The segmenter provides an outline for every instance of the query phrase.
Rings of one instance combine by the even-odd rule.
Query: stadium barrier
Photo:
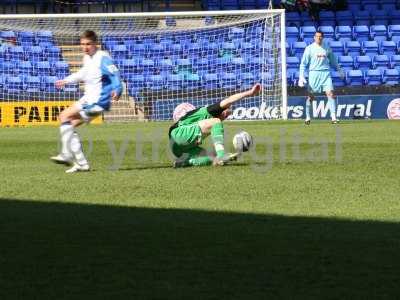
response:
[[[341,119],[395,119],[400,120],[400,94],[388,95],[345,95],[337,97],[337,117]],[[230,119],[237,120],[257,120],[275,118],[275,109],[262,103],[258,106],[238,106],[233,109],[233,113]],[[288,98],[288,119],[305,119],[305,96],[293,96]],[[314,118],[329,118],[330,114],[328,110],[327,102],[325,96],[318,96],[312,105],[312,109]]]
[[[19,101],[17,102],[0,102],[0,127],[17,126],[51,125],[59,125],[59,115],[63,110],[71,105],[74,101],[39,101]],[[98,117],[91,122],[97,124],[102,123],[102,117]]]

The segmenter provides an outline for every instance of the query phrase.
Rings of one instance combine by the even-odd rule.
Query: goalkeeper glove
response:
[[[307,84],[307,80],[302,76],[300,76],[298,81],[298,85],[299,87],[303,87]]]

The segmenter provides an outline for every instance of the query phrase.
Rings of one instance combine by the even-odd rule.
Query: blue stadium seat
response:
[[[354,15],[355,25],[359,25],[357,26],[364,25],[369,26],[370,24],[370,12],[365,10],[361,10],[359,11],[354,11]]]
[[[254,53],[256,50],[255,45],[253,43],[245,41],[243,41],[240,46],[240,54],[243,55]]]
[[[360,55],[361,53],[361,45],[359,41],[348,41],[346,42],[345,43],[345,47],[347,55],[354,56]]]
[[[42,76],[42,74],[38,74],[39,77],[40,75],[41,81],[41,90],[43,90],[45,92],[56,92],[60,90],[56,89],[55,84],[56,80],[58,80],[59,79],[55,76],[47,75],[49,76]]]
[[[22,46],[12,46],[8,48],[8,52],[10,57],[10,60],[14,61],[17,60],[23,60],[25,56],[24,50]]]
[[[5,59],[9,59],[9,49],[8,45],[4,44],[0,45],[0,58]]]
[[[371,68],[372,68],[372,61],[371,57],[366,55],[361,55],[363,56],[356,56],[355,59],[355,67],[358,69],[363,70],[367,70]]]
[[[234,39],[241,39],[245,38],[245,29],[241,27],[231,27],[229,30],[229,38]]]
[[[334,27],[330,26],[321,26],[317,29],[322,32],[323,32],[324,36],[324,41],[327,42],[328,42],[335,39],[335,32]]]
[[[128,54],[128,49],[126,45],[124,44],[119,44],[112,46],[111,50],[112,54],[112,57],[115,59],[122,59],[127,58]]]
[[[348,7],[348,9],[354,13],[361,10],[361,4],[359,3],[349,3],[347,7]]]
[[[177,71],[180,72],[186,72],[191,71],[192,67],[190,59],[186,58],[182,58],[184,59],[177,59],[176,62]]]
[[[139,89],[143,89],[146,85],[146,81],[144,75],[142,74],[131,74],[127,77],[128,89],[133,88],[137,90]]]
[[[16,93],[20,92],[24,90],[24,86],[22,78],[19,76],[7,76],[6,81],[6,90],[11,93]]]
[[[230,89],[235,89],[238,85],[238,79],[236,73],[232,72],[225,72],[221,74],[220,73],[221,80],[220,85],[221,83],[221,88]]]
[[[347,41],[352,40],[352,27],[345,25],[341,26],[337,26],[335,29],[335,38],[343,42]]]
[[[345,70],[352,70],[354,67],[354,60],[352,56],[339,56],[338,58],[338,62],[341,67]]]
[[[143,43],[136,43],[133,47],[133,49],[131,51],[134,57],[135,56],[144,56],[146,52],[146,45]]]
[[[53,33],[50,31],[45,30],[41,31],[38,31],[36,35],[36,43],[38,43],[38,44],[43,42],[45,43],[49,43],[53,44],[54,40],[53,37]]]
[[[241,88],[246,89],[248,89],[252,87],[255,81],[253,73],[249,72],[242,72],[240,78],[240,82]]]
[[[338,71],[332,71],[331,74],[331,76],[333,83],[334,86],[341,87],[346,85],[346,77],[345,79],[341,79],[340,74]]]
[[[373,25],[371,26],[370,27],[370,33],[371,39],[372,39],[379,42],[387,40],[387,27],[384,25]]]
[[[380,51],[378,51],[382,54],[385,54],[389,56],[394,55],[395,55],[397,51],[397,47],[395,42],[393,41],[382,41],[380,44]]]
[[[337,56],[345,55],[345,51],[344,44],[343,45],[342,41],[337,41],[331,40],[329,43],[330,48],[331,48],[333,53]]]
[[[4,61],[1,65],[0,74],[4,74],[13,75],[16,73],[15,70],[15,64],[13,62],[9,61]]]
[[[374,25],[383,25],[387,26],[389,23],[389,18],[388,14],[386,10],[375,10],[371,11],[371,18]]]
[[[288,72],[289,70],[293,72],[299,70],[300,63],[300,59],[298,57],[294,56],[289,56],[286,61]]]
[[[187,74],[186,79],[187,80],[183,82],[183,87],[189,90],[193,90],[201,88],[201,84],[200,75],[196,73],[190,73],[192,74]]]
[[[316,28],[313,26],[304,26],[300,28],[300,37],[304,42],[309,43],[313,42],[315,33],[316,32]]]
[[[1,90],[5,89],[6,80],[6,76],[4,74],[0,74],[0,90]]]
[[[393,25],[400,24],[400,10],[391,10],[393,11],[389,11],[390,24],[391,23]]]
[[[321,26],[335,26],[336,24],[335,12],[329,10],[327,11],[323,10],[319,12],[320,27]]]
[[[390,58],[390,67],[391,69],[395,68],[400,70],[400,55],[392,55]]]
[[[379,53],[379,45],[377,41],[364,41],[362,44],[362,54],[370,56],[371,58]]]
[[[374,2],[376,3],[365,3],[362,5],[364,10],[364,11],[368,11],[373,12],[371,11],[379,10],[380,7],[379,2]]]
[[[133,59],[123,59],[118,67],[122,75],[125,77],[130,76],[128,75],[136,72],[134,71],[142,71],[142,69],[138,68],[138,64],[136,60],[136,59],[131,58]]]
[[[17,67],[18,72],[19,70],[19,74],[27,75],[31,75],[33,73],[33,69],[32,65],[30,61],[21,61],[16,65]]]
[[[26,91],[32,93],[36,93],[40,92],[41,88],[41,81],[39,76],[27,76],[25,80],[26,87]]]
[[[32,62],[43,61],[45,57],[44,54],[43,49],[39,46],[26,46],[25,48],[24,46],[25,58],[28,60]]]
[[[286,16],[285,14],[286,20],[286,24],[289,26],[293,26],[300,27],[302,25],[302,21],[300,16],[298,12],[286,12]]]
[[[168,90],[175,91],[181,90],[183,87],[184,76],[181,74],[168,74],[166,80],[166,87]]]
[[[33,67],[33,73],[34,75],[43,76],[47,76],[51,74],[51,66],[49,62],[47,61],[38,61]]]
[[[246,65],[245,59],[243,57],[239,56],[235,57],[233,57],[231,61],[231,65],[233,70],[240,70],[245,69]]]
[[[376,55],[373,57],[372,64],[372,65],[374,69],[378,69],[383,70],[389,68],[390,64],[389,57],[386,55]]]
[[[379,69],[370,69],[365,71],[365,83],[368,85],[381,85],[383,80],[382,71]]]
[[[147,85],[146,87],[151,90],[156,91],[164,89],[165,85],[165,79],[162,75],[158,74],[152,74],[154,75],[149,75],[147,78]]]
[[[18,44],[22,46],[34,46],[36,42],[34,33],[30,31],[22,31],[18,33]]]
[[[0,34],[0,38],[4,40],[15,42],[15,41],[17,37],[14,31],[1,31]]]
[[[301,42],[294,42],[292,45],[292,56],[297,56],[300,60],[302,56],[307,45],[307,43],[303,41]]]
[[[292,43],[299,40],[299,31],[297,27],[291,26],[290,27],[286,27],[286,39],[288,43]]]
[[[54,63],[55,73],[57,77],[61,77],[62,78],[69,75],[69,66],[67,62],[63,61],[58,61]]]
[[[381,9],[386,11],[389,12],[393,10],[396,10],[397,8],[395,3],[381,3]]]
[[[210,90],[215,89],[220,87],[219,81],[219,77],[218,77],[217,73],[206,73],[203,78],[204,82],[205,88]]]
[[[400,24],[395,24],[397,25],[389,25],[388,28],[388,38],[393,41],[397,43],[399,40],[400,42]]]
[[[144,75],[145,74],[151,74],[155,72],[155,63],[153,59],[149,58],[144,58],[139,61],[138,61],[141,68],[143,68]]]
[[[171,72],[173,70],[174,66],[172,59],[168,58],[163,58],[159,60],[157,65],[160,70],[163,71],[167,71]]]
[[[389,85],[396,85],[400,83],[400,73],[398,69],[385,69],[384,72],[383,76],[383,80],[384,84]]]
[[[45,55],[47,56],[47,60],[51,62],[60,61],[62,57],[61,56],[61,52],[60,48],[59,48],[55,46],[51,46],[53,47],[48,47],[45,51]]]
[[[356,40],[360,42],[367,41],[369,40],[370,36],[370,31],[368,26],[364,25],[358,25],[353,27],[353,40]]]
[[[344,10],[346,11],[337,11],[336,14],[336,21],[338,26],[353,26],[354,22],[353,21],[353,16],[352,11],[348,10]]]
[[[347,84],[351,86],[360,86],[364,85],[364,76],[362,71],[360,70],[349,70],[346,77],[347,79]]]

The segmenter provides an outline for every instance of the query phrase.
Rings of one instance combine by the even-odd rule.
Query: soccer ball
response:
[[[248,133],[244,131],[240,131],[239,133],[235,134],[235,136],[233,138],[233,145],[235,150],[240,153],[248,151],[253,144],[253,140],[252,136]]]

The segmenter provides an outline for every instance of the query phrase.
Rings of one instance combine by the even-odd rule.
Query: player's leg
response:
[[[69,145],[75,161],[74,166],[66,171],[66,173],[72,173],[80,171],[89,171],[90,167],[85,155],[83,151],[82,143],[78,133],[74,131],[71,137]],[[89,123],[92,119],[96,117],[104,111],[102,107],[96,104],[77,103],[77,108],[79,108],[79,114],[81,122],[80,124],[84,122]]]
[[[214,155],[213,157],[212,153],[208,153],[204,148],[197,146],[194,147],[185,151],[179,159],[175,160],[173,165],[175,169],[176,168],[192,166],[204,166],[211,165],[213,162]]]
[[[198,124],[201,130],[202,136],[206,136],[210,134],[212,138],[215,150],[217,157],[221,158],[224,157],[225,153],[224,144],[224,129],[222,121],[218,118],[212,118],[210,119],[202,120],[198,122]]]
[[[74,104],[61,112],[60,116],[60,120],[61,124],[60,127],[61,153],[50,158],[55,162],[70,165],[73,161],[73,154],[71,150],[70,143],[72,139],[74,132],[74,128],[78,126],[82,123],[79,112],[81,109]]]
[[[309,91],[308,95],[306,99],[305,109],[306,115],[305,123],[306,125],[310,125],[312,113],[311,110],[311,104],[313,100],[314,102],[314,95],[313,93]]]
[[[338,121],[336,117],[336,101],[335,96],[333,90],[329,90],[325,92],[328,100],[328,109],[330,110],[331,118],[333,124],[336,124]]]
[[[225,153],[224,144],[224,128],[221,119],[217,118],[208,119],[204,120],[198,122],[200,128],[203,136],[211,135],[216,153],[216,157],[213,162],[214,166],[224,165],[229,162],[237,160],[239,153]]]

